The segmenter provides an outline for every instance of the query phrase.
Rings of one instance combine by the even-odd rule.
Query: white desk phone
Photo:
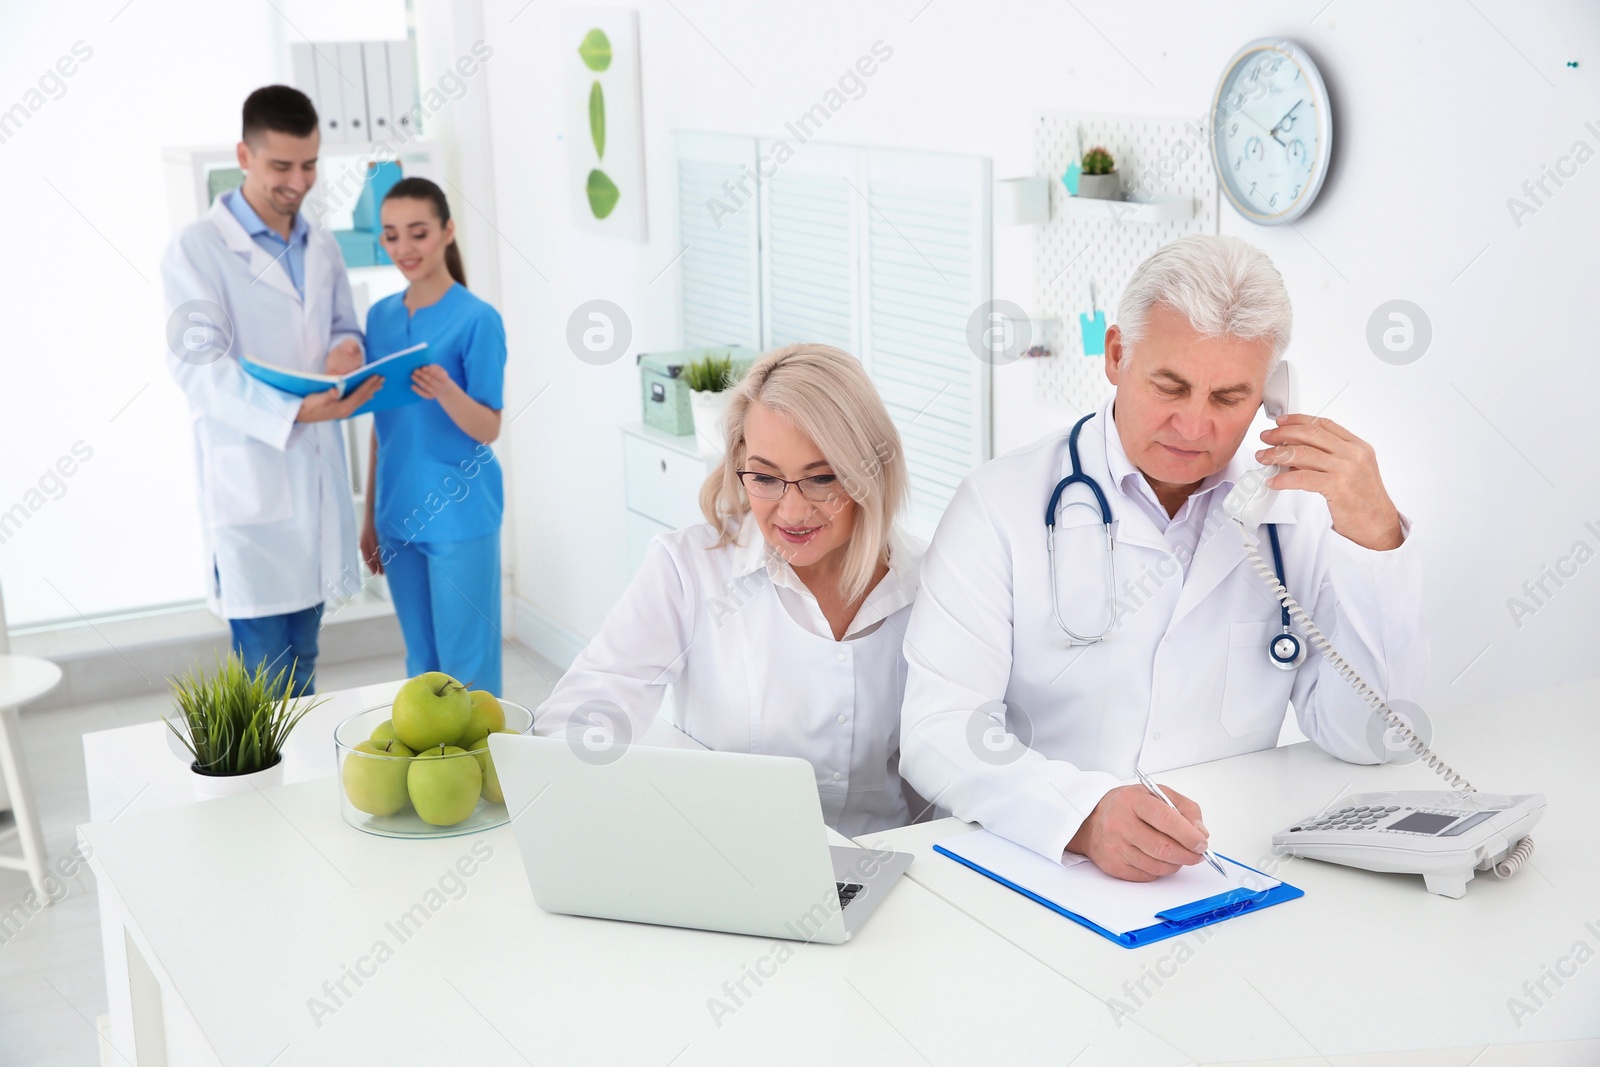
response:
[[[1480,793],[1427,747],[1426,743],[1343,660],[1262,556],[1255,533],[1275,492],[1264,484],[1282,468],[1266,466],[1244,476],[1223,502],[1224,513],[1239,527],[1251,565],[1315,647],[1397,736],[1453,788],[1449,790],[1376,792],[1347,795],[1273,835],[1275,851],[1373,871],[1421,874],[1428,892],[1459,899],[1477,870],[1492,870],[1501,878],[1511,877],[1533,853],[1533,839],[1527,836],[1547,806],[1544,794],[1506,795]],[[1289,362],[1280,360],[1263,389],[1263,410],[1273,418],[1297,408]],[[1280,663],[1290,652],[1300,654],[1297,637],[1289,634],[1269,652]]]

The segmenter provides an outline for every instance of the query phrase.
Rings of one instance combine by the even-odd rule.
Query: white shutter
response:
[[[680,226],[686,244],[683,299],[685,345],[730,343],[734,324],[758,323],[759,348],[810,340],[835,345],[863,360],[901,434],[911,481],[911,501],[904,523],[913,534],[929,538],[961,478],[991,456],[990,367],[973,353],[966,338],[969,318],[991,296],[990,163],[977,157],[887,151],[807,142],[761,184],[755,203],[746,203],[717,230],[706,207],[707,198],[729,199],[721,184],[756,172],[756,145],[748,138],[679,134]],[[765,140],[758,149],[772,172],[777,142]],[[752,261],[758,264],[759,285],[746,278]]]
[[[866,150],[863,192],[870,203],[864,223],[863,358],[901,434],[910,472],[911,502],[905,525],[916,535],[928,538],[963,476],[991,456],[990,365],[976,357],[967,340],[968,318],[991,297],[990,166],[987,158]]]
[[[754,182],[757,140],[746,136],[680,132],[675,135],[678,175],[682,342],[684,346],[761,345],[761,287],[758,226],[759,214]],[[737,190],[742,180],[748,196]]]
[[[860,200],[853,187],[859,185],[860,149],[836,145],[808,143],[797,150],[761,188],[761,243],[764,290],[763,319],[765,349],[803,341],[830,344],[859,357],[859,234]],[[764,159],[773,160],[779,142],[764,141],[760,147]]]

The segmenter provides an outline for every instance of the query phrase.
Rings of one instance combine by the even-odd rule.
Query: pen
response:
[[[1154,783],[1136,766],[1135,771],[1139,781],[1152,794],[1177,812],[1177,807],[1167,795],[1156,787]],[[1202,855],[1210,866],[1225,877],[1225,873],[1208,848]]]

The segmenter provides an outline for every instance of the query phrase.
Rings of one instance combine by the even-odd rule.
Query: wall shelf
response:
[[[1158,224],[1191,220],[1195,214],[1194,198],[1188,196],[1158,196],[1144,202],[1130,201],[1115,201],[1068,195],[1058,202],[1062,214],[1080,218],[1095,219],[1118,223]]]

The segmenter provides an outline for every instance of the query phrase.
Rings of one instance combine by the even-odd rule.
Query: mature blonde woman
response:
[[[673,724],[710,749],[799,756],[813,764],[826,823],[850,837],[903,824],[913,815],[898,772],[900,708],[907,670],[901,639],[914,594],[922,545],[899,535],[894,521],[906,495],[907,479],[898,434],[876,390],[855,358],[828,346],[802,343],[763,355],[733,392],[727,412],[725,459],[704,485],[700,501],[708,522],[655,538],[638,573],[595,637],[536,714],[539,734],[601,730],[640,736],[670,691]]]

